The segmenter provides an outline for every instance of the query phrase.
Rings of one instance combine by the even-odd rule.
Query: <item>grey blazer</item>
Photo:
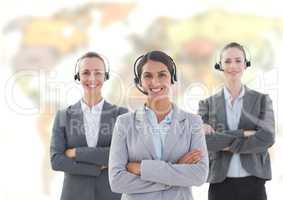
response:
[[[199,102],[199,114],[201,115],[204,122],[212,126],[217,131],[211,135],[206,135],[206,140],[209,153],[210,168],[208,182],[213,183],[221,182],[225,179],[233,153],[239,153],[241,162],[244,169],[251,174],[258,177],[266,180],[271,179],[271,168],[268,148],[274,144],[275,130],[274,115],[272,106],[272,102],[268,95],[265,95],[245,87],[246,91],[243,100],[243,106],[238,127],[238,130],[229,130],[227,124],[225,103],[223,90],[220,92],[204,100]],[[243,130],[256,130],[256,134],[247,138],[243,134]],[[221,150],[226,147],[230,147],[231,152]]]
[[[136,110],[137,111],[119,116],[113,132],[112,144],[110,149],[109,166],[109,178],[112,191],[122,193],[122,200],[192,200],[191,186],[199,186],[205,182],[208,174],[208,158],[204,135],[202,129],[202,121],[200,116],[190,114],[183,111],[174,106],[173,111],[172,124],[164,145],[163,160],[158,160],[156,155],[151,133],[149,133],[150,126],[145,118],[144,108]],[[203,158],[196,164],[176,164],[177,160],[186,153],[193,149],[201,149],[203,152]],[[141,175],[137,176],[127,171],[126,168],[127,163],[133,161],[141,161]]]
[[[58,111],[54,123],[50,149],[51,163],[53,170],[66,172],[64,174],[64,182],[61,196],[61,200],[105,200],[120,199],[121,195],[111,192],[108,180],[108,169],[100,170],[99,166],[103,165],[108,166],[109,152],[109,148],[112,136],[112,132],[117,116],[128,111],[126,109],[112,105],[105,101],[102,110],[100,122],[99,136],[98,140],[97,147],[93,148],[87,146],[87,144],[84,130],[83,115],[80,102],[73,105],[64,110]],[[65,156],[64,151],[68,148],[76,148],[76,159],[71,159]]]

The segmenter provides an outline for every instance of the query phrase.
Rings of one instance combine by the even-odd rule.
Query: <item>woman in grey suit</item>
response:
[[[84,94],[81,100],[75,104],[63,110],[58,111],[54,124],[50,152],[52,168],[57,171],[64,171],[64,182],[61,196],[61,200],[116,200],[120,199],[121,195],[111,191],[108,180],[108,165],[109,149],[112,136],[112,132],[117,116],[128,111],[126,109],[112,105],[103,99],[101,92],[104,81],[109,78],[109,67],[107,71],[105,62],[102,56],[94,52],[88,52],[78,59],[75,70],[78,70],[75,75],[75,80],[80,82],[83,88]]]
[[[134,66],[135,74],[135,83],[138,89],[148,97],[143,107],[133,112],[121,115],[118,119],[114,129],[109,160],[109,178],[112,191],[122,193],[122,200],[192,200],[191,186],[199,186],[205,182],[208,174],[208,160],[205,139],[202,129],[202,121],[200,117],[183,111],[170,101],[170,95],[172,86],[177,80],[176,71],[176,67],[173,60],[166,54],[160,51],[153,51],[139,57],[136,61]]]
[[[272,146],[274,142],[274,117],[271,100],[268,95],[263,94],[250,89],[241,82],[241,78],[246,68],[252,65],[246,57],[245,49],[238,43],[233,42],[226,45],[222,50],[220,56],[220,63],[215,64],[215,68],[223,72],[225,80],[224,88],[218,93],[200,102],[199,108],[199,112],[204,122],[204,127],[206,135],[207,146],[209,151],[210,169],[208,180],[210,184],[208,198],[210,200],[266,200],[265,181],[271,179],[271,169],[268,148]]]

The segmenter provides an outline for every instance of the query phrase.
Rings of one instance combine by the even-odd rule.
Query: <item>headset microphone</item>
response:
[[[135,83],[136,88],[141,92],[146,95],[148,95],[148,92],[144,91],[140,85]]]

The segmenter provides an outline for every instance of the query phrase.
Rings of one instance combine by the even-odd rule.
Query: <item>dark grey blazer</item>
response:
[[[213,183],[221,182],[225,179],[233,153],[239,153],[241,162],[244,169],[248,172],[253,175],[267,180],[271,178],[271,168],[268,148],[274,144],[275,136],[275,128],[274,115],[272,106],[272,102],[269,96],[255,91],[245,87],[245,94],[243,98],[243,105],[238,130],[229,130],[227,124],[225,103],[223,90],[220,92],[204,100],[199,102],[199,114],[201,115],[204,122],[212,126],[217,131],[211,135],[206,135],[206,140],[209,153],[210,169],[208,178],[208,182]],[[255,135],[248,137],[244,137],[243,132],[245,130],[256,130]],[[230,147],[231,152],[221,150],[226,147]]]
[[[64,174],[64,182],[61,196],[61,200],[105,200],[120,199],[121,195],[116,193],[111,192],[108,180],[108,169],[100,170],[100,166],[103,165],[108,166],[109,152],[113,129],[117,116],[127,112],[127,109],[112,105],[105,101],[103,107],[101,115],[98,142],[96,148],[88,147],[85,135],[83,119],[83,114],[80,101],[64,110],[58,111],[54,123],[50,151],[51,163],[53,170],[66,172]],[[68,148],[76,148],[76,159],[71,159],[65,156],[64,151]]]

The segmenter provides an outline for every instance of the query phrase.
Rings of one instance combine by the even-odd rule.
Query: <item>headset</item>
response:
[[[176,65],[174,61],[170,56],[165,53],[164,52],[155,50],[156,51],[151,51],[138,57],[135,61],[134,64],[134,82],[137,89],[141,92],[146,95],[148,95],[148,93],[142,89],[141,82],[141,78],[139,77],[138,70],[139,67],[142,67],[141,64],[143,65],[149,60],[151,60],[161,62],[159,59],[167,60],[171,66],[173,70],[169,70],[171,77],[171,82],[173,85],[176,81],[177,83],[177,72]]]
[[[86,53],[79,58],[77,60],[75,65],[74,80],[76,81],[80,81],[79,69],[79,65],[82,59],[83,60],[85,58],[96,58],[101,59],[105,67],[105,81],[108,80],[109,80],[110,76],[110,70],[109,63],[105,56],[103,56],[95,52],[88,52]]]
[[[228,44],[221,50],[220,54],[220,58],[223,51],[229,48],[236,48],[240,49],[243,53],[244,54],[244,58],[246,66],[246,67],[250,67],[251,66],[251,62],[249,58],[249,61],[246,56],[246,51],[244,47],[245,46],[239,45],[241,44],[234,42],[232,42]],[[221,67],[222,63],[221,65],[221,59],[220,61],[215,63],[214,67],[215,69],[220,71],[224,71]]]

